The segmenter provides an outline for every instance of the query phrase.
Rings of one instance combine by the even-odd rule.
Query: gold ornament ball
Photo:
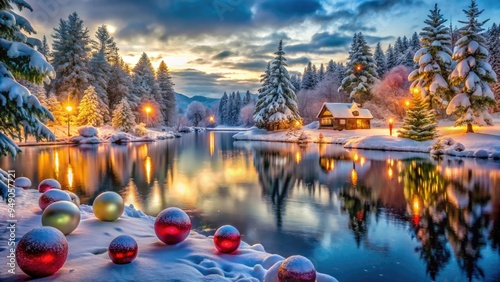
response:
[[[80,198],[74,193],[70,191],[65,190],[64,192],[65,192],[70,196],[71,200],[71,202],[73,202],[76,206],[80,206]]]
[[[80,222],[80,211],[78,207],[73,203],[68,201],[59,201],[51,204],[46,208],[42,214],[42,226],[50,226],[55,228],[62,232],[65,235],[72,233],[78,226]]]
[[[97,196],[93,204],[93,210],[95,215],[99,220],[104,221],[114,221],[118,219],[123,213],[124,209],[124,202],[122,197],[118,193],[114,192],[104,192]]]

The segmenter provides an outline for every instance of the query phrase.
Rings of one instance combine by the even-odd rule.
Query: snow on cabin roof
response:
[[[319,112],[316,118],[319,118],[322,112],[324,107],[336,118],[355,118],[372,119],[373,117],[371,113],[368,109],[359,108],[357,104],[354,102],[352,103],[324,103]],[[352,112],[359,111],[359,115],[355,116]]]

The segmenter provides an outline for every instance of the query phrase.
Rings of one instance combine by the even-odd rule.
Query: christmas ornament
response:
[[[59,201],[67,201],[71,202],[71,198],[68,194],[61,190],[53,189],[49,190],[48,190],[41,195],[38,202],[39,202],[39,206],[42,210],[43,211],[46,207],[52,203]]]
[[[171,207],[166,209],[159,213],[155,221],[154,227],[156,235],[160,240],[166,244],[170,245],[180,243],[186,239],[190,232],[191,226],[191,222],[189,217],[184,211],[180,209],[175,207]]]
[[[114,221],[120,217],[123,213],[124,209],[124,202],[122,197],[118,193],[109,191],[100,194],[96,198],[93,203],[93,210],[95,215],[99,220],[104,221]]]
[[[43,193],[51,189],[61,189],[61,185],[60,184],[57,180],[53,179],[46,179],[42,181],[41,181],[38,186],[38,191],[41,193]]]
[[[27,232],[19,241],[16,248],[16,261],[21,270],[31,277],[36,278],[50,276],[59,270],[65,262],[68,254],[68,244],[64,235],[58,230],[52,227],[39,227]]]
[[[239,231],[234,227],[230,225],[224,225],[217,230],[214,235],[214,244],[217,250],[220,252],[228,254],[233,252],[238,249],[240,244],[241,238]]]
[[[46,207],[42,215],[41,221],[43,226],[50,226],[55,228],[62,232],[65,235],[67,235],[74,231],[78,226],[80,222],[80,211],[78,207],[73,203],[68,201],[59,201],[53,203]]]
[[[80,198],[74,193],[70,191],[64,190],[64,192],[65,192],[70,196],[71,200],[75,205],[80,206]]]
[[[25,189],[27,189],[31,188],[32,184],[31,180],[29,178],[25,177],[19,177],[14,180],[14,186],[17,187]]]
[[[283,282],[287,282],[291,281],[298,282],[316,282],[316,271],[312,262],[303,256],[295,255],[296,256],[291,256],[284,260],[279,268],[278,275],[278,281]]]
[[[116,264],[126,264],[131,262],[137,257],[138,251],[138,247],[137,243],[134,238],[128,235],[121,235],[113,239],[108,248],[108,253],[111,260]]]

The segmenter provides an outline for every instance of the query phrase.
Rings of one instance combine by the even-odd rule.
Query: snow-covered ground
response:
[[[465,133],[465,127],[454,127],[452,121],[444,120],[439,122],[438,132],[439,136],[435,140],[420,142],[409,139],[401,138],[397,137],[397,133],[398,127],[393,128],[393,136],[389,136],[389,130],[388,126],[377,122],[373,124],[380,126],[367,130],[348,130],[338,131],[323,129],[319,130],[317,121],[307,125],[296,131],[280,131],[270,132],[260,129],[254,127],[247,131],[238,133],[233,137],[235,140],[250,141],[287,142],[300,142],[300,136],[303,132],[308,138],[308,142],[316,142],[340,144],[347,148],[356,149],[382,150],[393,151],[420,152],[426,153],[431,152],[433,145],[439,140],[443,138],[449,138],[453,139],[455,143],[461,143],[465,149],[463,151],[451,150],[444,150],[444,153],[457,156],[468,157],[489,157],[500,158],[500,118],[496,117],[494,121],[495,125],[482,127],[474,126],[475,133]],[[324,137],[320,140],[320,134]]]
[[[263,246],[259,244],[251,246],[242,242],[239,249],[233,254],[220,254],[213,245],[213,239],[192,231],[186,240],[176,245],[168,246],[159,241],[155,235],[154,228],[154,218],[146,215],[130,206],[126,207],[123,215],[116,222],[103,222],[96,219],[91,206],[81,205],[81,221],[77,229],[66,237],[68,241],[69,249],[67,261],[60,270],[53,275],[36,281],[156,281],[160,280],[169,281],[277,281],[276,272],[267,270],[277,263],[281,262],[284,258],[278,255],[266,253]],[[36,190],[23,190],[18,188],[16,192],[16,207],[17,223],[15,234],[17,242],[27,232],[36,227],[41,227],[41,211],[38,205],[38,199],[41,194]],[[131,235],[137,242],[139,247],[138,257],[131,264],[117,265],[111,262],[107,252],[108,245],[116,237],[123,234]],[[0,281],[22,281],[30,279],[18,267],[15,271],[15,275],[7,273],[5,265],[1,265]],[[7,236],[1,235],[0,240],[0,257],[6,258],[9,254]],[[0,202],[0,226],[6,223],[8,205]],[[318,274],[317,282],[334,282],[338,280],[326,275]],[[1,233],[7,232],[7,228],[1,228]]]

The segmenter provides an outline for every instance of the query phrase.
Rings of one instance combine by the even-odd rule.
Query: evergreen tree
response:
[[[42,84],[33,83],[28,81],[24,79],[20,79],[18,80],[19,84],[20,84],[28,89],[30,93],[36,97],[42,106],[47,108],[47,97],[45,89]]]
[[[336,69],[336,63],[332,60],[330,60],[326,68],[326,71],[325,76],[328,77],[333,77],[334,74]]]
[[[320,66],[320,68],[318,74],[318,83],[322,81],[324,79],[325,73],[325,68],[323,64],[323,62]]]
[[[89,65],[92,76],[90,80],[90,84],[95,88],[95,91],[98,97],[99,107],[103,116],[105,123],[110,121],[111,119],[109,104],[109,100],[107,91],[109,82],[111,75],[111,67],[107,61],[106,61],[104,52],[100,51],[93,55]]]
[[[9,154],[13,156],[22,151],[10,138],[21,140],[29,135],[34,136],[38,142],[40,139],[55,140],[54,136],[42,122],[54,118],[47,108],[43,107],[35,96],[31,94],[26,88],[21,86],[17,80],[22,79],[32,83],[39,83],[54,77],[54,70],[41,54],[26,43],[34,40],[21,33],[21,29],[30,34],[35,32],[27,19],[13,11],[13,6],[20,10],[25,9],[33,11],[29,4],[23,1],[11,1],[5,0],[0,2],[0,11],[2,15],[0,23],[0,84],[2,88],[0,95],[0,156]],[[0,191],[7,191],[7,185],[0,180]]]
[[[488,60],[493,70],[497,74],[497,78],[500,74],[500,25],[494,23],[490,29],[488,33],[489,53],[490,55]],[[495,83],[491,83],[490,86],[494,94],[495,98],[497,102],[497,109],[500,109],[500,80]]]
[[[249,90],[248,89],[243,99],[242,103],[242,107],[243,107],[251,103],[251,95]]]
[[[64,123],[63,118],[65,118],[65,113],[62,108],[61,104],[53,92],[48,94],[46,102],[47,104],[46,108],[53,114],[54,118],[53,123],[56,124],[62,124]]]
[[[162,113],[164,120],[164,124],[167,125],[172,126],[174,123],[176,112],[176,101],[175,92],[173,86],[174,84],[171,76],[168,67],[164,61],[161,61],[157,73],[157,81],[159,86],[160,94],[160,101],[158,101],[160,105],[160,109]]]
[[[109,64],[116,61],[117,51],[118,49],[114,40],[111,36],[106,25],[100,25],[97,30],[95,36],[97,40],[92,42],[92,47],[95,53],[102,53],[106,61]]]
[[[483,125],[493,125],[492,119],[488,112],[488,108],[495,105],[494,95],[490,88],[488,83],[495,83],[497,76],[487,61],[488,53],[485,40],[481,33],[483,29],[482,27],[487,20],[479,23],[478,18],[483,11],[479,10],[475,0],[472,0],[468,10],[464,10],[468,18],[468,21],[458,21],[466,25],[459,29],[462,37],[457,41],[452,58],[458,63],[450,75],[450,84],[455,87],[459,88],[458,92],[449,103],[447,110],[447,114],[456,114],[460,117],[454,124],[458,126],[467,124],[467,133],[473,132],[472,124]]]
[[[401,37],[398,37],[395,42],[394,49],[394,54],[396,58],[395,65],[396,66],[402,64],[404,56],[406,52],[406,49],[404,45],[403,41]]]
[[[411,72],[408,78],[412,82],[411,89],[418,89],[421,94],[429,105],[432,110],[434,103],[441,105],[445,105],[449,100],[451,93],[447,80],[452,68],[452,61],[451,57],[452,53],[450,44],[451,40],[448,28],[443,25],[446,22],[436,4],[433,10],[431,10],[427,20],[423,21],[426,25],[421,33],[422,48],[415,53],[414,60],[419,64],[418,68]]]
[[[397,58],[393,48],[392,45],[389,44],[388,48],[386,52],[386,58],[387,72],[389,71],[398,65],[397,62]]]
[[[104,123],[103,115],[101,113],[100,106],[101,106],[96,92],[94,86],[89,86],[87,90],[84,93],[84,95],[78,107],[78,114],[77,121],[78,125],[89,125],[97,127],[103,125]]]
[[[435,138],[437,134],[437,124],[435,115],[433,109],[429,110],[426,102],[419,93],[414,93],[411,101],[411,105],[407,112],[402,128],[398,132],[398,137],[409,138],[418,141],[430,140]]]
[[[90,51],[90,39],[88,29],[84,27],[83,21],[79,18],[78,14],[75,12],[68,17],[68,20],[60,19],[59,27],[54,29],[56,33],[53,36],[54,39],[53,44],[52,63],[56,71],[56,78],[53,82],[52,88],[54,93],[57,93],[61,100],[72,100],[76,103],[80,101],[86,90],[92,77],[88,68]]]
[[[234,102],[233,111],[233,125],[239,125],[240,119],[239,121],[240,115],[240,111],[242,107],[242,100],[239,91],[237,91]]]
[[[313,85],[312,89],[316,88],[317,84],[318,86],[319,80],[319,75],[318,70],[316,66],[317,65],[312,65],[312,81]]]
[[[122,99],[113,112],[112,122],[112,126],[117,129],[121,131],[128,132],[132,132],[132,131],[136,125],[135,117],[126,99],[122,97]]]
[[[137,108],[137,100],[131,95],[130,90],[132,86],[131,78],[127,70],[128,67],[118,55],[116,55],[116,60],[111,63],[110,76],[107,89],[106,90],[108,94],[109,104],[110,109],[114,109],[123,98],[126,98],[131,108]]]
[[[314,89],[315,85],[315,80],[313,68],[311,62],[309,62],[308,65],[304,71],[304,73],[302,77],[302,80],[301,89],[310,90]]]
[[[132,85],[131,92],[135,100],[142,100],[138,103],[143,103],[146,101],[154,100],[154,98],[159,94],[159,88],[155,78],[154,70],[152,65],[146,53],[142,53],[141,57],[136,65],[133,69]],[[139,108],[132,109],[139,115]]]
[[[362,103],[369,99],[371,86],[375,81],[377,77],[375,63],[369,47],[361,33],[359,33],[354,35],[353,40],[349,54],[346,76],[342,81],[339,91],[346,91],[351,99],[355,99]]]
[[[42,55],[44,55],[46,59],[49,57],[50,53],[50,48],[47,42],[46,36],[44,35],[43,37],[42,44],[39,51]]]
[[[286,68],[287,65],[282,42],[280,39],[278,50],[275,54],[276,56],[272,63],[267,85],[264,92],[260,93],[254,113],[254,119],[258,127],[262,128],[266,127],[274,129],[276,124],[278,128],[288,128],[294,125],[295,122],[301,122],[301,118],[298,111],[297,103],[297,99],[293,86],[290,81],[290,77]]]
[[[292,75],[291,76],[291,80],[292,84],[296,90],[297,91],[301,89],[301,85],[300,74],[294,74]]]
[[[385,74],[387,71],[387,65],[385,56],[383,50],[382,50],[380,42],[378,42],[374,53],[374,59],[377,67],[377,71],[378,77],[382,78]]]
[[[220,123],[224,125],[226,125],[228,124],[227,107],[228,109],[229,100],[228,96],[226,92],[224,92],[219,104],[219,111]]]
[[[411,68],[416,68],[419,66],[418,62],[414,62],[413,59],[414,56],[417,51],[422,47],[420,41],[420,40],[416,32],[414,32],[409,43],[410,45],[409,49],[411,50],[411,61],[412,63]]]

